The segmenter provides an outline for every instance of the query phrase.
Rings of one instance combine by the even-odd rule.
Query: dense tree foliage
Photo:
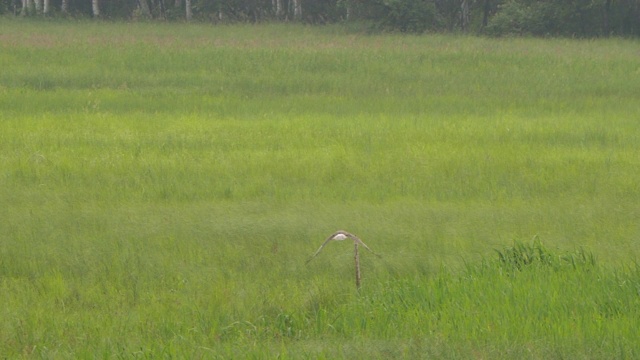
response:
[[[321,23],[365,20],[379,29],[407,32],[448,31],[483,33],[497,36],[507,35],[562,36],[590,37],[615,35],[620,36],[640,36],[640,0],[402,0],[0,0],[0,13],[22,16],[81,16],[114,19],[139,19],[190,20],[222,22],[301,21],[311,23]]]

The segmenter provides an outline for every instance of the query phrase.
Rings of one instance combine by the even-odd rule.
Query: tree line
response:
[[[428,32],[460,32],[496,35],[567,36],[583,37],[616,36],[640,36],[640,0],[311,0],[0,0],[0,14],[12,14],[16,16],[28,16],[57,17],[64,16],[135,20],[140,19],[151,19],[171,21],[243,22],[296,21],[316,24],[359,21],[365,22],[375,29],[417,33]]]

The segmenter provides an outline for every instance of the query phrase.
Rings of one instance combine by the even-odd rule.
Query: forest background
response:
[[[516,35],[588,37],[617,36],[634,37],[640,35],[640,0],[571,0],[563,1],[541,0],[90,0],[0,0],[0,14],[13,14],[17,16],[82,17],[122,20],[197,21],[220,23],[282,21],[296,21],[315,24],[343,22],[366,23],[370,29],[418,33],[427,32],[457,32],[486,34],[494,36]]]

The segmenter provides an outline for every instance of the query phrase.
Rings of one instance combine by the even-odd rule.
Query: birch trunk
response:
[[[275,0],[275,13],[277,18],[281,18],[283,14],[283,5],[282,0]]]
[[[139,0],[139,4],[142,15],[147,18],[151,18],[152,17],[150,8],[148,3],[147,0]]]
[[[67,12],[68,14],[68,0],[62,0],[61,7],[61,12],[66,14]]]
[[[483,16],[482,27],[485,28],[488,24],[489,17],[491,8],[490,0],[485,0],[484,5],[483,12]]]
[[[293,0],[294,14],[294,20],[300,20],[302,17],[302,6],[301,1],[303,0]]]
[[[37,14],[41,14],[42,12],[42,0],[34,0],[35,8],[35,10]]]
[[[43,7],[43,13],[44,15],[48,15],[50,11],[50,0],[44,0]]]
[[[92,13],[94,18],[98,18],[100,15],[99,4],[99,0],[92,0]]]
[[[191,21],[192,17],[192,13],[191,0],[185,0],[186,15],[186,19],[187,21]]]
[[[606,0],[604,9],[603,24],[603,28],[605,36],[608,37],[610,36],[610,23],[609,19],[611,10],[611,0]]]
[[[469,0],[463,0],[461,6],[461,27],[463,32],[465,32],[468,30],[468,26],[470,21]]]
[[[20,11],[21,16],[27,16],[31,14],[32,13],[33,5],[33,0],[22,0],[22,6],[21,13]]]
[[[159,11],[159,15],[161,19],[166,19],[166,6],[164,0],[160,0],[157,4]],[[153,5],[155,5],[153,1],[150,3]]]
[[[352,15],[352,8],[351,1],[349,0],[347,0],[346,7],[346,20],[349,21],[351,19]]]

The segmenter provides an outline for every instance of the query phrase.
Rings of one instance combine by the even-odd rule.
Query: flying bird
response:
[[[307,261],[308,264],[312,259],[316,257],[327,244],[332,241],[342,241],[348,239],[352,239],[356,245],[362,245],[366,249],[375,255],[381,257],[372,250],[361,240],[356,236],[348,232],[340,230],[329,236],[313,255]]]

